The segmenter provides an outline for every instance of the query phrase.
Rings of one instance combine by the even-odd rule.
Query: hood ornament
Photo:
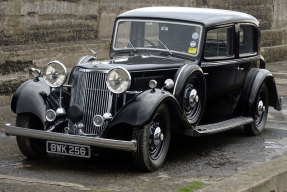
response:
[[[96,59],[97,59],[98,53],[102,51],[101,50],[97,51],[95,51],[89,48],[89,49],[92,53],[95,58]]]

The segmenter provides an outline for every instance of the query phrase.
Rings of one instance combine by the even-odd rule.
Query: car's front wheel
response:
[[[266,123],[268,113],[268,109],[269,99],[268,91],[267,87],[265,83],[263,83],[260,88],[257,94],[256,99],[251,110],[251,115],[254,120],[251,124],[247,124],[245,127],[246,132],[250,135],[254,135],[252,136],[258,135],[263,131]]]
[[[144,171],[154,171],[160,168],[164,161],[168,151],[170,140],[171,131],[170,128],[170,121],[168,109],[165,105],[160,105],[155,112],[150,122],[142,127],[134,128],[133,133],[133,137],[137,142],[137,151],[133,153],[133,158],[136,166],[140,169]]]
[[[33,159],[37,159],[45,157],[46,155],[45,141],[42,140],[29,138],[21,136],[17,136],[16,138],[18,146],[22,154],[29,158]],[[16,121],[16,126],[18,127],[22,127],[34,129],[41,129],[42,126],[38,119],[34,116],[30,114],[17,114]]]

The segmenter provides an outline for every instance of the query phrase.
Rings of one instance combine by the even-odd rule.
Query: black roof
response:
[[[202,8],[180,7],[148,7],[144,8],[141,8],[128,11],[118,16],[118,18],[132,18],[136,17],[137,18],[170,19],[180,20],[201,23],[206,26],[210,26],[215,25],[228,23],[241,22],[253,23],[259,26],[259,21],[254,17],[248,14],[240,12],[227,10],[218,9]]]

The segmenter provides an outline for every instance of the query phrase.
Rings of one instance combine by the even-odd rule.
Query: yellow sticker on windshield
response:
[[[196,48],[189,47],[188,52],[190,54],[196,54],[197,50]]]

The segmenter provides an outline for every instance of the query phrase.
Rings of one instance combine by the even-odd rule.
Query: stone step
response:
[[[274,62],[287,60],[287,44],[282,44],[284,45],[279,45],[266,47],[262,47],[261,49],[261,53],[265,59],[266,62]]]
[[[41,69],[50,61],[54,60],[58,60],[65,64],[68,69],[71,69],[76,61],[81,57],[87,55],[92,55],[90,49],[92,49],[96,51],[101,50],[99,54],[99,59],[104,59],[108,58],[109,42],[110,41],[104,40],[100,41],[79,41],[59,43],[39,44],[22,45],[12,46],[8,46],[0,47],[0,95],[4,95],[8,96],[16,90],[22,83],[30,78],[29,72],[29,68],[34,67]],[[7,100],[7,97],[4,98]]]
[[[27,71],[27,69],[28,69],[34,66],[32,60],[26,61],[19,61],[21,60],[14,61],[10,61],[8,60],[1,64],[0,65],[0,74],[1,76],[11,74],[13,73]]]
[[[13,93],[21,84],[30,78],[29,73],[27,72],[18,72],[10,74],[0,76],[0,95],[9,95]]]
[[[266,47],[280,45],[287,44],[287,30],[277,29],[274,29],[270,30],[262,30],[261,33],[261,45],[262,47]]]
[[[22,45],[10,46],[6,46],[0,47],[0,70],[2,65],[3,68],[7,65],[7,61],[14,63],[18,61],[24,62],[39,67],[44,67],[47,62],[54,60],[58,60],[65,64],[68,67],[72,67],[77,60],[81,57],[87,55],[91,55],[91,51],[88,49],[98,50],[102,50],[99,54],[99,59],[109,58],[108,57],[109,41],[105,40],[93,40],[89,41],[82,41],[66,42],[56,43],[38,44]],[[10,71],[11,72],[16,72],[18,71]]]

